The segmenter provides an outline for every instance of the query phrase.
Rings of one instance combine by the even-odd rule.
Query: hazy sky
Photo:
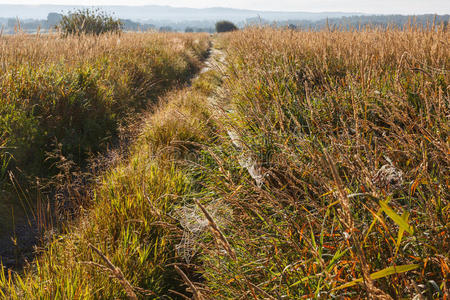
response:
[[[382,13],[386,14],[391,13],[416,14],[431,13],[450,14],[450,0],[227,0],[142,0],[41,0],[0,0],[0,4],[62,4],[69,5],[73,4],[84,5],[165,5],[202,8],[216,6],[263,10],[297,11],[334,11],[355,12]]]

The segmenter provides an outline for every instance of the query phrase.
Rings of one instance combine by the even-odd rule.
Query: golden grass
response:
[[[84,36],[63,38],[56,35],[20,35],[0,37],[0,128],[2,135],[7,141],[6,145],[14,158],[12,168],[19,167],[28,175],[46,176],[54,173],[54,161],[46,159],[46,152],[54,152],[56,144],[61,143],[63,155],[81,166],[89,155],[103,150],[117,138],[119,126],[125,125],[128,115],[141,111],[152,105],[160,95],[175,85],[186,83],[199,67],[208,47],[207,35],[201,34],[186,35],[166,33],[128,33],[126,34],[107,34],[99,36]]]
[[[212,134],[212,125],[206,105],[206,99],[204,94],[189,89],[172,92],[160,102],[154,113],[146,120],[141,133],[131,148],[129,157],[120,160],[100,178],[92,200],[93,208],[81,215],[79,221],[67,228],[67,233],[55,236],[54,240],[42,249],[36,261],[24,270],[24,275],[0,273],[0,294],[10,299],[52,299],[56,298],[73,299],[99,299],[124,298],[135,293],[141,298],[177,297],[176,293],[184,290],[172,264],[178,261],[174,250],[177,240],[172,237],[182,235],[172,215],[173,208],[179,205],[179,200],[189,195],[194,187],[191,178],[183,171],[186,165],[185,161],[200,144],[208,143]],[[121,271],[111,272],[111,265]]]
[[[79,205],[92,206],[90,183],[98,179],[88,174],[80,176],[80,170],[86,170],[87,159],[117,144],[121,128],[126,127],[141,117],[137,113],[154,106],[159,97],[171,89],[186,84],[199,68],[209,46],[208,36],[204,34],[141,33],[137,34],[105,35],[97,37],[88,36],[61,38],[53,35],[32,36],[22,35],[0,37],[1,58],[0,99],[0,125],[2,144],[0,149],[1,175],[0,182],[2,191],[1,206],[16,202],[15,211],[21,208],[13,187],[3,175],[10,172],[18,178],[19,188],[25,191],[23,195],[32,208],[37,200],[48,202],[41,197],[50,196],[49,204],[38,208],[47,212],[48,208],[61,207],[63,215],[80,210]],[[73,278],[70,273],[54,280],[55,288],[28,286],[25,294],[29,297],[36,295],[56,297],[64,295],[69,298],[76,294],[83,295],[86,290],[81,291],[65,290],[68,278]],[[66,266],[73,257],[67,258],[66,253],[76,253],[76,238],[85,234],[81,228],[67,244],[51,244],[41,259],[53,259],[54,251],[68,250],[49,264],[62,260]],[[0,216],[3,225],[13,221],[9,211],[1,211]],[[162,173],[154,167],[155,177],[176,174],[176,170],[166,170]],[[46,219],[55,216],[54,211],[44,217],[40,212],[34,214]],[[22,299],[22,295],[10,290],[5,293]],[[43,266],[42,273],[51,272],[51,266]],[[40,187],[34,186],[35,176],[39,176]],[[77,277],[82,287],[88,278]],[[16,214],[15,223],[26,222]],[[83,250],[93,251],[85,242]],[[44,184],[45,191],[35,191]],[[98,216],[99,220],[107,220],[107,216]],[[0,291],[8,284],[3,282]],[[99,279],[108,280],[102,274]],[[174,183],[185,184],[174,179]],[[2,161],[9,162],[6,167]],[[143,162],[143,167],[150,167]],[[62,224],[55,224],[57,229]]]
[[[151,50],[151,44],[159,44],[163,43],[167,51],[175,55],[184,51],[191,46],[201,48],[205,42],[206,35],[202,34],[194,35],[186,35],[174,33],[150,33],[105,34],[98,36],[73,36],[63,37],[57,34],[43,35],[34,35],[22,34],[0,37],[0,65],[2,73],[6,72],[10,68],[25,65],[44,66],[51,63],[57,63],[62,62],[70,66],[76,65],[81,61],[87,61],[95,59],[104,54],[111,56],[124,55],[131,55],[137,51],[142,51],[142,47],[146,47]]]
[[[197,259],[212,298],[327,298],[334,297],[411,298],[419,294],[429,297],[448,297],[449,235],[449,133],[450,33],[440,25],[433,28],[412,27],[403,31],[368,29],[360,31],[308,32],[254,28],[226,35],[222,42],[228,54],[228,67],[224,74],[222,102],[229,103],[221,141],[206,162],[210,174],[204,182],[204,190],[221,200],[222,205],[233,208],[232,221],[222,226],[237,259],[230,259],[219,245],[203,242],[203,253]],[[263,186],[259,187],[241,166],[243,157],[251,158],[265,178]],[[226,133],[231,127],[244,149],[236,149]]]
[[[241,299],[368,298],[379,299],[424,297],[448,299],[449,259],[449,135],[449,33],[441,26],[430,28],[411,27],[403,31],[368,29],[360,31],[304,32],[266,28],[252,28],[220,36],[220,44],[227,55],[225,67],[202,74],[190,88],[169,94],[150,116],[129,157],[107,172],[98,186],[92,210],[75,226],[48,246],[35,265],[26,270],[23,276],[13,275],[0,277],[0,291],[11,298],[32,297],[124,298],[130,290],[143,298],[184,295],[210,299]],[[257,164],[256,169],[264,175],[262,185],[255,182],[244,167],[251,162]],[[105,256],[119,271],[113,280],[106,279]],[[191,258],[184,265],[176,246],[181,241]],[[230,140],[229,131],[234,131],[235,141]]]

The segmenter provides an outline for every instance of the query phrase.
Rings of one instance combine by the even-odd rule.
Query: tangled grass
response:
[[[56,36],[34,36],[22,35],[1,37],[0,42],[1,55],[0,60],[0,71],[2,75],[0,82],[0,129],[8,138],[7,147],[15,149],[12,153],[15,165],[34,175],[43,175],[49,172],[54,161],[46,160],[46,152],[51,152],[56,144],[61,143],[63,155],[80,165],[92,153],[96,153],[105,149],[117,135],[119,126],[128,115],[145,108],[156,101],[157,97],[176,84],[186,82],[199,66],[199,62],[208,47],[205,35],[150,34],[113,34],[96,37],[89,36],[61,38]]]
[[[250,29],[226,35],[222,42],[228,55],[221,97],[223,103],[229,103],[222,121],[222,138],[202,169],[209,173],[203,188],[233,210],[231,221],[221,228],[234,254],[229,253],[213,232],[216,243],[203,243],[203,253],[198,256],[199,267],[205,279],[206,294],[213,298],[259,298],[276,299],[344,297],[379,298],[448,297],[450,239],[449,230],[449,93],[449,32],[443,26],[430,28],[411,27],[403,31],[368,29],[360,31],[304,32],[269,29]],[[265,178],[261,188],[239,163],[244,155]],[[231,130],[240,147],[226,134]]]
[[[46,247],[38,260],[21,274],[0,273],[0,292],[12,298],[137,298],[255,299],[350,298],[394,299],[409,298],[448,298],[449,260],[449,125],[449,32],[443,27],[424,28],[411,26],[407,29],[308,32],[256,27],[223,35],[217,39],[226,56],[225,64],[204,73],[188,88],[170,94],[152,114],[128,157],[106,172],[97,186],[92,209],[75,224]]]
[[[22,210],[21,202],[28,202],[33,208],[40,197],[45,198],[41,190],[45,183],[51,188],[43,191],[51,196],[56,192],[55,185],[60,184],[66,187],[72,183],[50,179],[59,174],[62,166],[71,166],[70,171],[84,169],[88,158],[103,152],[117,143],[120,130],[136,120],[136,114],[154,105],[159,96],[175,86],[185,84],[199,68],[209,46],[206,34],[188,34],[150,33],[105,34],[100,36],[70,36],[63,38],[56,35],[28,35],[0,36],[0,133],[1,139],[0,156],[1,170],[0,174],[1,206],[6,208],[0,212],[2,227],[11,227],[11,202],[16,212]],[[34,186],[39,176],[40,186]],[[72,176],[62,176],[66,179]],[[14,178],[13,184],[9,178]]]
[[[189,198],[195,193],[196,183],[184,170],[190,153],[199,145],[209,143],[213,128],[204,95],[194,91],[181,90],[172,92],[163,99],[143,126],[142,131],[133,145],[127,158],[120,159],[98,179],[94,195],[91,200],[92,208],[80,215],[77,221],[69,224],[62,233],[56,234],[45,247],[41,248],[35,261],[19,273],[2,269],[0,273],[0,295],[10,299],[72,299],[163,298],[170,299],[179,297],[180,292],[184,291],[183,282],[179,279],[173,266],[177,261],[176,246],[178,239],[183,234],[172,214],[179,207],[180,199]]]

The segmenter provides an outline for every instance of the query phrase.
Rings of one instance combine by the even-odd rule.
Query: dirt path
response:
[[[263,184],[265,175],[257,159],[246,148],[239,133],[233,128],[228,126],[227,132],[228,136],[233,144],[240,153],[239,163],[241,167],[246,169],[258,186]],[[222,73],[226,66],[226,53],[223,51],[213,46],[211,52],[211,56],[208,60],[205,67],[201,73],[206,72],[212,69],[215,69]],[[223,99],[223,97],[212,96],[207,99],[214,113],[222,116],[221,120],[229,118],[229,114],[233,114],[233,109],[228,99]]]

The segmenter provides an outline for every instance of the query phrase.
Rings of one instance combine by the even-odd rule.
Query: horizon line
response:
[[[258,9],[240,8],[223,6],[197,7],[193,7],[173,5],[147,4],[142,5],[140,4],[132,5],[134,4],[99,4],[95,5],[79,4],[61,4],[41,3],[37,4],[31,3],[0,3],[0,5],[21,6],[31,6],[35,7],[39,6],[82,7],[137,7],[135,8],[144,7],[162,7],[182,9],[207,10],[208,9],[228,9],[240,11],[258,12],[267,13],[309,13],[314,14],[337,13],[360,15],[384,16],[389,15],[417,16],[420,15],[449,15],[450,12],[443,13],[431,12],[416,13],[396,12],[384,13],[356,11],[332,10],[325,10],[321,11],[313,10],[266,10]]]

